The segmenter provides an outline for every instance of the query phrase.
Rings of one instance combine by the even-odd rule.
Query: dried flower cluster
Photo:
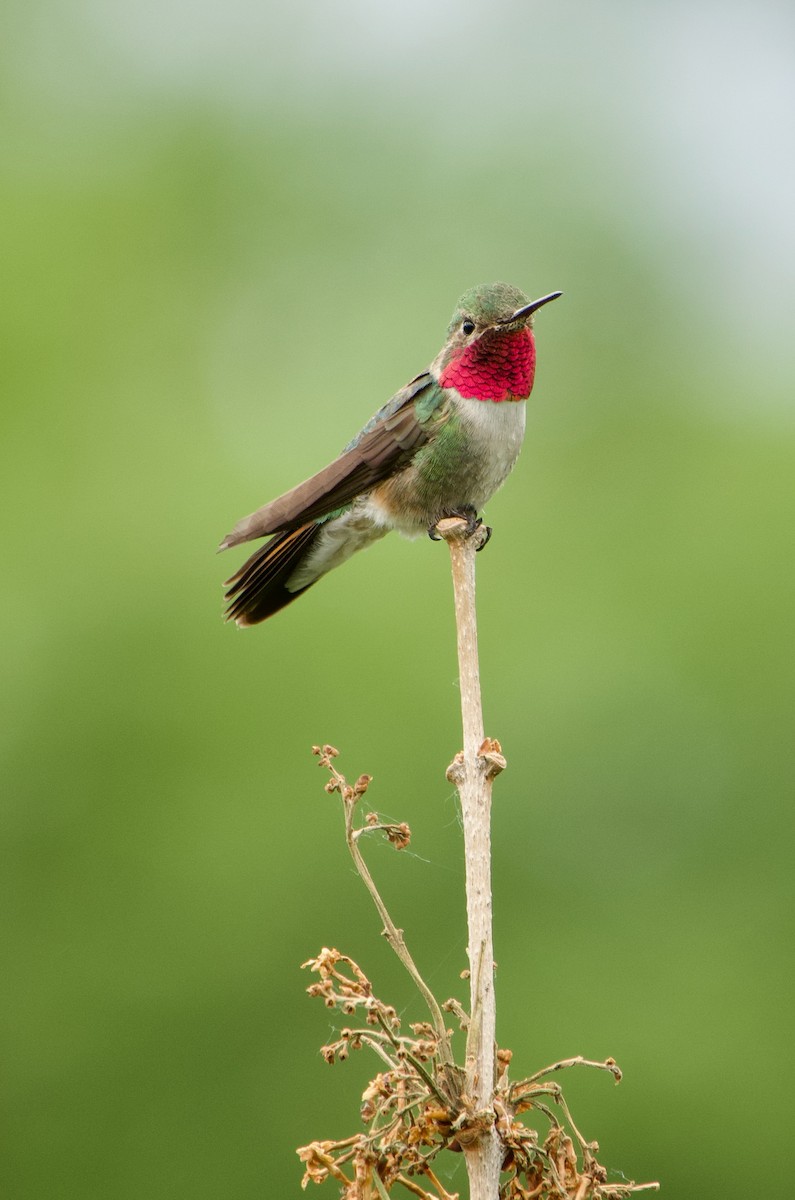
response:
[[[584,1140],[574,1121],[559,1084],[548,1078],[561,1069],[582,1065],[608,1071],[618,1083],[622,1074],[612,1058],[599,1063],[578,1057],[556,1063],[519,1082],[510,1082],[509,1071],[512,1055],[508,1049],[497,1051],[498,1072],[491,1109],[478,1112],[464,1089],[465,1071],[452,1060],[452,1031],[446,1028],[442,1010],[454,1015],[465,1030],[470,1018],[455,998],[440,1006],[424,984],[370,877],[356,844],[361,833],[381,830],[398,849],[408,844],[408,826],[383,823],[371,812],[359,828],[353,826],[353,812],[372,780],[364,774],[351,786],[333,765],[338,752],[328,745],[312,750],[331,776],[325,790],[340,793],[345,808],[347,845],[385,923],[387,937],[419,986],[431,1012],[432,1021],[410,1025],[410,1034],[403,1033],[395,1008],[378,999],[366,974],[349,956],[325,947],[317,957],[303,964],[318,977],[306,991],[351,1022],[320,1052],[328,1063],[345,1060],[352,1050],[367,1048],[381,1060],[382,1068],[363,1092],[360,1116],[367,1130],[341,1140],[313,1142],[297,1151],[305,1169],[302,1186],[335,1179],[343,1200],[385,1200],[397,1186],[422,1200],[458,1200],[443,1185],[433,1167],[442,1150],[461,1152],[474,1144],[493,1125],[503,1151],[499,1200],[624,1200],[633,1194],[659,1185],[608,1182],[606,1169],[597,1161],[598,1144]],[[517,1118],[527,1111],[539,1115],[547,1129],[544,1137]]]
[[[386,1192],[399,1182],[419,1196],[434,1196],[416,1185],[410,1177],[425,1175],[441,1200],[448,1196],[432,1172],[431,1161],[451,1140],[450,1102],[434,1079],[438,1065],[438,1041],[429,1023],[411,1025],[411,1037],[401,1033],[401,1023],[394,1009],[377,998],[368,979],[354,961],[336,950],[323,948],[319,956],[304,964],[320,977],[306,990],[346,1017],[361,1016],[365,1027],[343,1027],[337,1040],[320,1049],[327,1062],[343,1061],[351,1051],[366,1046],[380,1058],[384,1067],[364,1090],[360,1113],[368,1132],[339,1142],[312,1143],[297,1152],[305,1164],[304,1186],[332,1177],[345,1184],[342,1193],[346,1200],[360,1200]],[[350,1163],[349,1176],[341,1169]]]
[[[302,964],[320,977],[306,991],[346,1017],[362,1016],[365,1027],[343,1027],[338,1038],[320,1050],[327,1063],[346,1060],[351,1051],[369,1047],[385,1064],[363,1092],[360,1116],[368,1131],[339,1141],[314,1142],[297,1151],[306,1168],[302,1186],[333,1178],[341,1184],[343,1200],[368,1200],[387,1195],[396,1184],[425,1200],[457,1200],[439,1180],[431,1164],[443,1149],[458,1152],[478,1133],[485,1115],[474,1113],[464,1094],[450,1095],[449,1073],[439,1067],[439,1043],[429,1023],[412,1024],[410,1036],[403,1034],[396,1010],[376,997],[370,981],[353,959],[326,947],[317,957]],[[596,1063],[579,1057],[555,1063],[527,1079],[511,1084],[508,1074],[512,1053],[502,1049],[498,1055],[501,1073],[495,1092],[493,1120],[504,1148],[501,1200],[618,1200],[658,1185],[607,1182],[607,1171],[596,1160],[597,1143],[585,1141],[575,1125],[559,1084],[547,1081],[552,1073],[578,1064],[603,1069],[619,1081],[622,1073],[612,1059]],[[545,1118],[549,1128],[544,1138],[517,1119],[520,1113],[533,1110]],[[460,1012],[458,1001],[447,1001],[445,1009]]]

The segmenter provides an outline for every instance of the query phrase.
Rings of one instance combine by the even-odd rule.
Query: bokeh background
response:
[[[450,0],[185,3],[181,0],[9,0],[4,9],[2,108],[2,692],[5,1194],[13,1200],[165,1200],[299,1195],[298,1144],[357,1131],[359,1095],[373,1064],[359,1058],[331,1071],[317,1055],[335,1020],[305,995],[300,963],[326,944],[349,951],[409,1020],[423,1017],[344,854],[340,815],[309,752],[313,741],[338,744],[347,773],[372,772],[371,804],[414,830],[409,853],[372,844],[370,863],[434,990],[461,995],[464,958],[461,839],[455,798],[443,772],[460,741],[450,587],[445,548],[391,537],[349,564],[268,625],[244,634],[220,622],[220,582],[244,556],[213,551],[236,519],[323,465],[387,397],[435,355],[458,294],[474,283],[504,277],[535,296],[561,287],[566,297],[538,315],[539,369],[520,466],[487,512],[496,535],[477,563],[486,725],[509,755],[494,811],[499,1030],[520,1074],[573,1054],[617,1057],[626,1082],[572,1075],[569,1100],[616,1178],[662,1179],[667,1197],[787,1195],[792,1111],[793,421],[793,8],[777,1]],[[449,1187],[467,1195],[462,1163],[450,1162]]]

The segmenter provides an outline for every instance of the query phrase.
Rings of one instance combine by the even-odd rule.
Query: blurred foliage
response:
[[[413,828],[412,852],[370,848],[371,865],[418,962],[441,998],[460,992],[464,950],[460,829],[445,768],[459,744],[452,610],[445,547],[391,538],[360,556],[267,626],[243,634],[220,623],[220,582],[239,559],[213,550],[234,520],[324,464],[382,401],[434,356],[458,293],[475,282],[503,277],[535,295],[562,287],[566,298],[538,315],[539,369],[523,459],[487,514],[496,533],[478,568],[487,732],[501,739],[510,767],[498,782],[494,830],[500,1035],[521,1075],[565,1055],[614,1056],[626,1073],[620,1090],[583,1076],[569,1084],[586,1136],[599,1138],[602,1160],[632,1178],[661,1178],[668,1196],[745,1197],[749,1157],[764,1130],[765,1190],[786,1194],[787,1156],[770,1151],[788,1130],[792,963],[792,519],[795,479],[794,374],[755,312],[766,276],[742,320],[722,264],[749,261],[765,215],[756,211],[739,242],[696,198],[697,162],[658,187],[675,119],[619,96],[614,125],[595,121],[611,78],[652,34],[618,2],[596,44],[604,77],[591,98],[576,83],[592,54],[587,38],[552,29],[535,39],[533,8],[501,7],[513,47],[512,78],[451,95],[448,75],[387,74],[379,85],[328,64],[323,103],[307,102],[305,76],[280,74],[278,95],[240,103],[234,69],[186,84],[173,28],[194,18],[166,5],[175,69],[134,70],[121,48],[91,32],[91,11],[126,30],[118,9],[9,6],[0,208],[3,421],[2,770],[7,1194],[15,1200],[137,1200],[298,1194],[297,1145],[349,1129],[369,1063],[327,1069],[316,1052],[331,1033],[304,996],[300,962],[330,944],[352,955],[414,1021],[423,1016],[346,861],[340,816],[309,754],[313,741],[338,744],[346,774],[373,773],[372,805]],[[279,66],[280,42],[256,25],[239,74],[250,81]],[[533,105],[510,103],[522,56],[559,78]],[[464,27],[443,35],[472,49],[488,9],[470,2]],[[563,16],[577,29],[588,7],[572,1]],[[659,93],[678,89],[660,64]],[[157,44],[155,11],[139,20]]]

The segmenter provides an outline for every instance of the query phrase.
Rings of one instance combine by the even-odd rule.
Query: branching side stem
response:
[[[441,1064],[453,1070],[453,1056],[443,1014],[438,1002],[421,975],[407,947],[402,930],[395,925],[384,903],[358,846],[358,833],[368,831],[367,826],[361,831],[354,826],[355,798],[347,798],[343,790],[346,841],[358,873],[369,891],[384,926],[384,934],[393,950],[408,972],[427,1005],[439,1043],[439,1059]],[[332,766],[332,773],[337,774]]]

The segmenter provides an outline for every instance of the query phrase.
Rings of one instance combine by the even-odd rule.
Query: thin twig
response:
[[[395,925],[381,897],[358,846],[353,824],[354,802],[345,800],[345,813],[346,841],[358,872],[369,891],[384,926],[385,935],[390,945],[414,981],[429,1010],[439,1043],[439,1059],[444,1065],[452,1066],[453,1060],[443,1014],[435,997],[423,979],[407,947],[402,930]]]
[[[411,1064],[414,1069],[443,1106],[447,1105],[448,1101],[439,1090],[431,1076],[418,1059],[400,1042],[395,1038],[381,1014],[377,1012],[376,1016],[385,1033]]]
[[[541,1070],[514,1086],[518,1088],[532,1083],[545,1076],[567,1068],[580,1065],[604,1070],[610,1072],[614,1076],[616,1083],[621,1082],[622,1072],[613,1059],[609,1058],[604,1061],[587,1060],[582,1056],[576,1056],[571,1058],[558,1061]]]
[[[447,1192],[435,1174],[426,1163],[423,1168],[425,1173],[438,1193],[440,1200],[457,1200],[457,1197]]]
[[[402,1174],[399,1174],[396,1178],[396,1182],[401,1184],[405,1189],[422,1200],[437,1200],[434,1197],[419,1185]]]

